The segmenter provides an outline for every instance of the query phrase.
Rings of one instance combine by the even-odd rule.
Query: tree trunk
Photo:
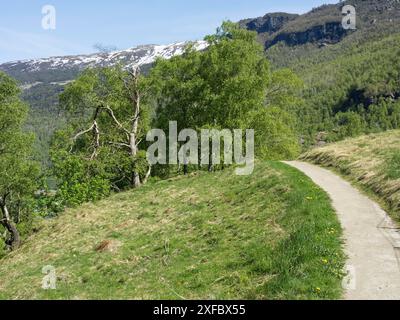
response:
[[[146,184],[148,180],[151,175],[152,167],[150,164],[149,167],[145,177],[144,178],[142,183],[143,183],[144,186]]]
[[[130,154],[132,158],[132,161],[134,161],[137,155],[138,149],[137,151],[136,139],[136,135],[135,133],[131,133],[130,136]],[[131,183],[134,188],[136,188],[140,187],[141,184],[140,177],[139,173],[134,169],[132,172],[132,179]]]
[[[7,206],[5,204],[1,204],[0,207],[3,215],[3,219],[0,221],[2,225],[6,228],[10,235],[9,239],[6,239],[6,244],[11,250],[15,250],[19,248],[21,241],[19,233],[15,225],[10,217]]]
[[[209,151],[208,158],[209,156],[208,172],[213,172],[214,168],[213,159],[214,161],[213,152],[214,150],[213,149],[212,138],[209,142]]]
[[[132,172],[132,186],[135,188],[137,188],[141,186],[140,176],[137,172],[136,170]]]
[[[131,135],[130,133],[129,138],[129,144],[131,151],[132,162],[133,161],[135,161],[138,151],[137,143],[136,139],[136,135],[138,127],[139,118],[137,118],[133,123]],[[140,187],[141,183],[140,180],[140,176],[137,170],[133,169],[132,172],[132,187],[136,188]]]
[[[210,151],[209,155],[209,159],[208,172],[213,172],[214,167],[213,162],[213,153],[214,152]],[[211,150],[213,149],[209,149]]]
[[[132,107],[133,115],[131,131],[129,137],[130,137],[129,141],[131,152],[131,156],[133,160],[135,160],[138,152],[138,144],[137,137],[139,125],[140,117],[140,105],[141,101],[140,94],[138,86],[139,77],[140,73],[139,69],[134,69],[132,73],[131,72],[134,88],[133,87],[132,103]],[[141,186],[141,182],[139,173],[135,169],[132,173],[132,187],[136,188]]]

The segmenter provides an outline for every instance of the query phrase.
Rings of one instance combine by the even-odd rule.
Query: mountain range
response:
[[[323,90],[331,90],[332,86],[341,87],[340,79],[328,74],[329,81],[323,82],[319,73],[323,66],[333,70],[331,66],[335,64],[339,58],[348,58],[358,54],[355,50],[359,47],[374,44],[389,36],[397,35],[400,31],[400,0],[352,0],[321,6],[301,15],[280,12],[267,14],[261,17],[245,19],[239,22],[240,27],[257,32],[259,41],[265,46],[266,54],[274,69],[288,67],[298,73],[310,90],[305,92],[305,97],[309,96],[311,87],[314,91],[316,80],[324,85]],[[23,90],[23,97],[31,107],[29,125],[38,135],[40,145],[47,146],[50,134],[59,125],[63,118],[58,109],[58,96],[66,84],[74,80],[80,72],[86,68],[111,66],[119,63],[128,66],[140,66],[147,71],[158,56],[168,58],[182,53],[187,43],[176,43],[169,45],[146,45],[121,51],[88,55],[69,56],[11,62],[0,65],[0,69],[18,80]],[[345,30],[342,26],[342,7],[349,4],[356,8],[356,30]],[[334,117],[336,109],[343,111],[346,100],[355,99],[350,92],[348,97],[333,98],[328,109],[320,112]],[[316,109],[323,110],[325,105],[319,105],[321,98],[315,94],[310,100]],[[198,41],[193,44],[199,50],[204,50],[207,46],[206,42]],[[324,122],[324,116],[314,116],[314,122]],[[378,52],[383,45],[374,45],[371,50]],[[317,126],[313,130],[326,130],[324,126]],[[371,99],[375,97],[357,97],[357,99]],[[347,95],[347,87],[342,95]],[[353,80],[355,86],[360,85]]]
[[[343,18],[342,9],[345,5],[350,5],[354,6],[356,15],[356,29],[358,33],[363,33],[372,29],[381,28],[386,28],[389,30],[396,28],[400,19],[400,1],[396,0],[354,0],[341,2],[337,4],[324,5],[313,9],[307,13],[302,15],[283,13],[269,13],[264,16],[253,19],[247,19],[239,22],[241,26],[258,33],[259,40],[264,43],[266,50],[279,43],[283,42],[287,45],[292,46],[296,46],[308,43],[315,43],[321,45],[338,43],[345,37],[356,31],[344,29],[342,25]]]
[[[0,69],[20,81],[25,89],[29,89],[38,84],[45,83],[62,84],[65,82],[72,80],[78,73],[87,68],[96,67],[107,67],[119,64],[129,67],[145,66],[153,63],[157,57],[168,59],[176,55],[182,54],[187,43],[182,42],[168,45],[144,45],[125,50],[106,53],[97,53],[89,55],[66,56],[18,61],[1,64]],[[193,44],[197,50],[202,50],[207,47],[206,41],[198,41]]]
[[[307,44],[312,44],[320,48],[340,42],[347,36],[353,33],[358,35],[367,33],[371,30],[387,28],[387,32],[398,27],[400,19],[400,0],[353,0],[331,5],[324,5],[313,9],[309,12],[302,15],[279,12],[275,13],[268,13],[262,17],[246,19],[238,22],[241,27],[257,32],[259,40],[264,44],[267,52],[272,48],[283,45],[294,48]],[[19,81],[24,92],[24,96],[33,109],[53,109],[55,101],[51,96],[58,93],[59,89],[72,80],[84,69],[90,67],[102,67],[111,66],[119,63],[128,66],[142,66],[145,70],[153,63],[156,57],[168,58],[182,53],[186,44],[182,42],[168,45],[144,45],[120,51],[87,55],[68,56],[18,61],[0,64],[0,70],[5,72]],[[357,14],[357,31],[342,29],[342,17],[341,9],[344,4],[351,4],[355,6]],[[195,42],[195,47],[200,50],[204,49],[207,45],[205,41]],[[49,91],[49,96],[43,101],[42,93],[46,87]],[[282,59],[288,61],[287,57],[283,55]]]

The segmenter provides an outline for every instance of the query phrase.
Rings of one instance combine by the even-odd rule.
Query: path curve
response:
[[[400,231],[396,225],[380,207],[377,203],[371,200],[338,176],[327,170],[307,163],[295,161],[285,163],[296,168],[304,173],[329,194],[340,220],[344,231],[345,251],[348,256],[347,268],[349,275],[346,280],[346,290],[345,299],[350,300],[400,300]]]

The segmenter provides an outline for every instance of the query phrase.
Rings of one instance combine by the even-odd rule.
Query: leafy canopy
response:
[[[168,60],[159,59],[150,74],[157,101],[156,126],[168,130],[168,121],[177,121],[179,130],[186,128],[200,129],[205,128],[248,129],[256,129],[257,154],[266,158],[293,157],[298,151],[298,139],[295,133],[295,122],[286,111],[300,103],[296,96],[301,86],[301,82],[290,70],[281,70],[273,73],[265,56],[263,48],[256,40],[256,33],[241,29],[238,25],[230,22],[225,22],[214,35],[205,37],[209,44],[208,48],[202,52],[196,52],[190,45],[184,54]],[[277,135],[283,139],[271,138]]]

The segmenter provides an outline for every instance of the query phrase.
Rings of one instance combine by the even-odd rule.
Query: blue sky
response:
[[[90,53],[94,51],[93,46],[98,43],[123,49],[142,44],[165,44],[181,41],[202,39],[204,35],[212,33],[223,20],[237,21],[244,18],[261,16],[268,12],[274,12],[281,11],[295,13],[304,13],[315,7],[325,3],[337,3],[338,0],[186,0],[44,0],[3,0],[1,5],[0,18],[0,63],[14,60],[63,55]],[[42,30],[42,9],[43,5],[53,5],[56,9],[56,30]]]

